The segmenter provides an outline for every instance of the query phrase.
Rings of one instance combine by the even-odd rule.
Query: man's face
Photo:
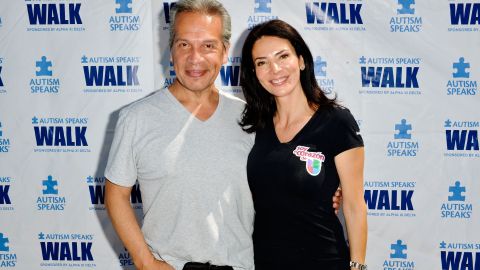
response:
[[[220,16],[203,14],[191,12],[182,12],[176,16],[175,38],[171,50],[171,55],[176,75],[176,82],[183,86],[186,90],[195,91],[201,91],[209,89],[214,89],[214,82],[219,73],[221,67],[227,60],[227,50],[222,41],[222,21]]]

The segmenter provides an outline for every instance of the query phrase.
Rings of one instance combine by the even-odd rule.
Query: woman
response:
[[[307,269],[330,270],[364,269],[367,233],[366,206],[363,197],[363,174],[364,154],[363,143],[357,124],[349,111],[337,104],[335,99],[329,99],[320,89],[315,79],[312,55],[303,39],[293,27],[280,20],[274,20],[255,26],[247,37],[242,50],[241,83],[247,103],[240,124],[247,133],[256,132],[255,144],[250,153],[247,167],[249,184],[252,191],[256,213],[253,236],[256,269]],[[331,199],[339,184],[342,188],[344,213],[349,243],[347,247],[341,224],[331,206]]]

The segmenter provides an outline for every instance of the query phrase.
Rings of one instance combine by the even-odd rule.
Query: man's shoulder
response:
[[[223,101],[227,107],[228,108],[235,111],[242,111],[246,103],[245,101],[238,97],[233,95],[233,94],[222,92],[224,91],[220,91],[220,95],[222,96]]]
[[[139,114],[148,113],[152,110],[154,110],[162,107],[162,103],[164,103],[166,98],[164,96],[163,89],[157,90],[144,97],[139,99],[127,105],[121,109],[121,114]]]

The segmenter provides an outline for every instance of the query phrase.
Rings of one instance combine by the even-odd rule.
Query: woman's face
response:
[[[293,47],[289,41],[285,39],[272,36],[263,36],[255,42],[252,51],[252,56],[254,64],[256,76],[263,87],[276,98],[287,96],[298,91],[302,91],[300,80],[300,72],[304,67],[304,62],[302,56],[297,56]]]

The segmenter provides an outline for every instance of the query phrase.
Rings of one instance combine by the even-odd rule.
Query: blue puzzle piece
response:
[[[452,196],[448,196],[448,201],[465,201],[465,196],[462,195],[462,192],[466,192],[466,190],[465,186],[460,186],[460,181],[456,181],[454,186],[450,186],[448,191],[452,193]]]
[[[44,236],[46,236],[42,233],[44,232],[42,232],[38,234],[38,239],[41,240],[45,239]]]
[[[132,0],[115,0],[116,4],[117,4],[120,6],[114,10],[116,11],[114,12],[119,13],[132,13],[132,9],[129,5],[133,4],[132,3]]]
[[[397,9],[397,14],[414,14],[415,10],[415,9],[410,7],[412,6],[410,5],[415,4],[415,0],[398,0],[398,4],[402,6],[402,8],[401,9]]]
[[[55,179],[54,181],[51,175],[49,175],[47,179],[42,181],[43,185],[45,188],[43,191],[44,196],[45,195],[50,194],[58,194],[58,188],[57,190],[58,183]]]
[[[366,60],[365,56],[361,56],[363,57],[359,58],[359,64],[366,64]]]
[[[444,127],[451,127],[451,123],[452,123],[450,119],[448,119],[444,122],[444,124],[445,122]]]
[[[458,62],[452,64],[453,68],[457,70],[455,71],[457,72],[453,73],[453,78],[469,78],[469,72],[466,72],[466,68],[470,68],[470,63],[465,63],[464,57],[460,57]]]
[[[88,56],[87,58],[84,54],[84,56],[82,56],[81,61],[81,63],[88,63],[87,59],[88,61]]]
[[[8,245],[9,241],[8,238],[4,237],[2,232],[1,234],[0,232],[0,251],[4,252],[8,252],[9,251],[9,247]]]
[[[325,68],[327,67],[327,63],[326,61],[322,61],[322,58],[319,56],[317,56],[315,61],[314,64],[314,70],[315,76],[326,77],[326,72]]]
[[[407,245],[403,244],[402,241],[403,240],[397,240],[397,242],[395,244],[391,244],[391,248],[394,252],[390,254],[390,258],[395,259],[407,259],[407,254],[402,252],[407,250]]]
[[[52,67],[52,61],[47,61],[47,57],[43,56],[41,57],[41,61],[36,61],[36,67],[40,69],[37,71],[36,72],[36,76],[52,76],[52,71],[48,69],[50,68],[48,67]]]
[[[257,13],[271,13],[271,7],[270,9],[269,5],[271,2],[271,0],[255,0],[255,3],[259,5],[255,7],[254,12]]]
[[[85,179],[87,179],[87,183],[93,183],[94,178],[91,176],[89,176]]]
[[[32,119],[32,124],[38,124],[38,119],[35,115]]]
[[[4,136],[3,135],[3,131],[1,130],[0,131],[0,137]],[[0,129],[2,128],[2,124],[0,121]]]
[[[442,241],[440,244],[440,248],[443,249],[447,248],[446,247],[446,245],[445,241]]]
[[[408,133],[409,130],[412,130],[412,128],[411,124],[405,124],[407,123],[405,119],[402,119],[400,124],[396,124],[395,126],[395,130],[397,130],[400,132],[398,134],[394,134],[394,139],[411,139],[411,134]]]

